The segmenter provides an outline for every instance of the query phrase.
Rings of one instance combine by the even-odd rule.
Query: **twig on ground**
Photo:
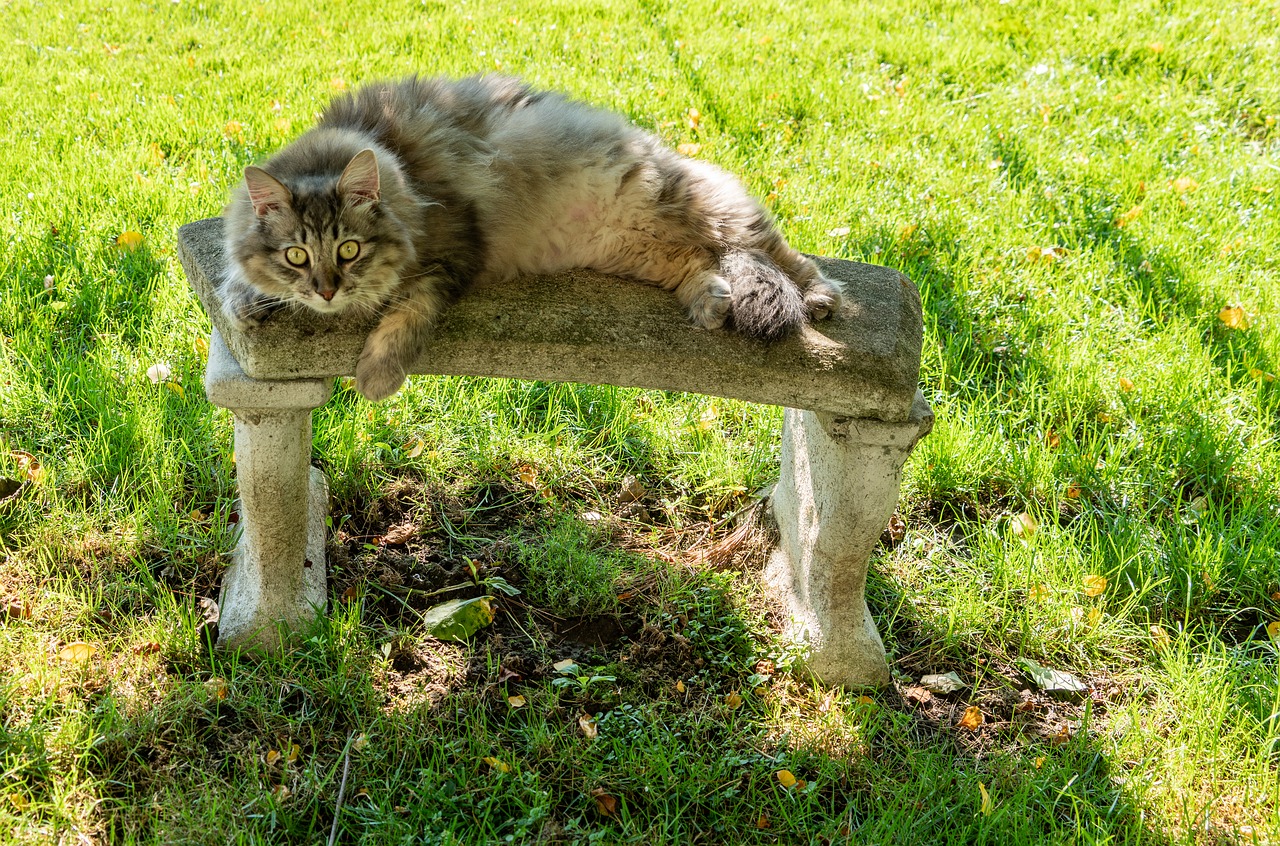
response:
[[[344,758],[343,769],[330,834],[328,840],[328,846],[334,846],[337,837],[339,816],[342,805],[349,772],[351,743],[354,736],[354,729],[349,734],[344,749]]]

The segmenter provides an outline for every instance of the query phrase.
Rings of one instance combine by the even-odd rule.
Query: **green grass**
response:
[[[0,513],[0,692],[0,842],[321,843],[328,837],[349,737],[368,741],[351,753],[341,843],[1266,843],[1280,838],[1280,676],[1268,624],[1280,619],[1280,264],[1280,82],[1276,3],[890,3],[358,2],[322,9],[295,3],[5,4],[0,74],[7,115],[0,143],[0,478],[24,479],[23,450],[43,469]],[[333,482],[332,614],[285,656],[256,662],[208,651],[197,600],[217,594],[235,493],[229,417],[203,401],[201,339],[209,328],[174,259],[174,229],[217,212],[241,169],[304,131],[334,89],[413,71],[457,73],[509,71],[612,108],[738,173],[768,202],[799,249],[899,267],[921,287],[926,323],[922,384],[939,420],[906,467],[901,505],[906,537],[876,554],[868,595],[895,669],[895,688],[863,700],[788,672],[796,657],[753,577],[762,545],[750,536],[718,570],[696,562],[776,470],[779,412],[723,400],[598,387],[419,377],[390,402],[371,407],[346,389],[315,416],[316,457]],[[466,584],[470,565],[522,588],[471,647],[434,642],[416,622],[427,592]],[[1022,700],[1018,656],[1077,674],[1092,687],[1085,704]],[[619,490],[634,476],[652,523],[619,522]],[[953,670],[970,686],[948,697],[921,697],[918,677]],[[561,658],[616,681],[554,686]],[[420,532],[403,546],[376,541],[409,520]],[[971,703],[988,717],[977,733],[954,725]],[[84,666],[57,657],[77,640],[96,650]],[[146,377],[157,361],[172,367],[170,387]],[[1242,306],[1248,327],[1229,327],[1219,312]],[[600,714],[594,741],[578,725],[585,711]],[[1101,596],[1084,594],[1088,576],[1108,579]],[[785,790],[775,774],[785,768],[805,783]],[[137,250],[116,246],[122,232],[141,233]],[[1013,532],[1025,513],[1038,530]]]

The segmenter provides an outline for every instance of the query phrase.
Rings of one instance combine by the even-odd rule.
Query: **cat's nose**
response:
[[[331,301],[336,293],[336,290],[320,290],[318,292],[322,298],[327,301]]]

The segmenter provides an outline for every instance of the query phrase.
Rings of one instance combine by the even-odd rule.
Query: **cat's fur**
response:
[[[373,85],[332,101],[317,125],[260,167],[250,167],[225,211],[228,270],[223,286],[224,310],[240,328],[253,327],[280,304],[298,304],[329,314],[352,310],[381,314],[357,364],[356,388],[372,401],[394,394],[447,300],[470,281],[584,267],[659,284],[674,293],[697,325],[715,329],[729,322],[739,331],[768,339],[779,336],[840,307],[840,288],[785,242],[768,215],[732,176],[705,162],[682,157],[614,114],[527,87],[516,79],[489,76],[455,80],[419,78]]]

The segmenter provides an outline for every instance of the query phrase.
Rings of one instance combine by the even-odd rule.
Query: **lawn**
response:
[[[15,3],[0,5],[0,84],[7,113],[0,144],[0,601],[0,841],[7,843],[319,843],[357,843],[1273,843],[1280,839],[1280,444],[1280,121],[1279,4],[1133,1],[956,4],[848,2],[353,2],[322,7],[294,2]],[[316,415],[315,456],[333,482],[329,616],[284,655],[263,661],[210,651],[201,600],[214,597],[232,540],[235,490],[229,415],[208,405],[200,386],[209,326],[175,260],[175,228],[217,214],[241,170],[304,131],[333,92],[411,72],[508,72],[602,105],[743,176],[801,250],[899,267],[920,287],[926,315],[922,384],[938,423],[907,464],[897,526],[876,553],[868,595],[896,677],[887,691],[832,691],[804,676],[756,577],[768,539],[751,505],[776,476],[780,410],[717,399],[614,388],[418,376],[390,402],[371,406],[346,386]],[[424,635],[420,610],[498,577],[520,590],[467,646]],[[1089,691],[1066,701],[1038,694],[1018,658],[1075,675]],[[952,694],[926,691],[920,677],[953,671],[964,685]]]

